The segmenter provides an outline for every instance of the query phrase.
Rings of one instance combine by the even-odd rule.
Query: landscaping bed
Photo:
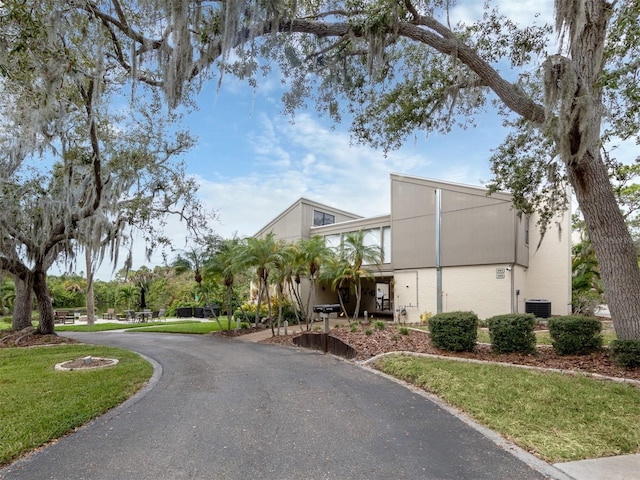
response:
[[[36,335],[33,326],[25,329],[17,331],[9,330],[4,330],[0,331],[0,348],[27,347],[60,344],[74,344],[79,342],[69,338],[56,335]]]
[[[640,369],[627,369],[614,365],[607,348],[603,348],[601,351],[587,355],[580,355],[562,356],[555,353],[551,346],[538,346],[536,355],[512,354],[493,354],[489,345],[479,343],[474,353],[457,353],[442,351],[432,346],[427,332],[410,330],[408,335],[403,334],[394,326],[390,325],[383,329],[373,329],[368,336],[363,328],[353,333],[349,327],[339,327],[331,330],[331,335],[338,337],[358,351],[355,361],[363,361],[383,353],[403,351],[515,364],[554,369],[579,371],[613,377],[630,379],[640,381]],[[286,336],[282,335],[263,340],[261,343],[294,346],[293,339],[299,332]]]

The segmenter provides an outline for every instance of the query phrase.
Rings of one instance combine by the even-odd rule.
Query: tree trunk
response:
[[[613,193],[607,169],[600,156],[600,140],[602,99],[599,82],[603,69],[603,55],[610,5],[602,0],[588,0],[581,6],[588,15],[584,18],[578,18],[566,2],[556,2],[556,14],[566,27],[570,40],[568,57],[551,59],[550,64],[562,73],[556,77],[550,76],[551,82],[545,81],[545,87],[554,95],[553,89],[558,89],[560,104],[556,141],[567,168],[567,174],[584,217],[588,233],[599,263],[604,292],[618,338],[625,339],[640,339],[640,271],[636,252],[628,229]]]
[[[361,290],[362,290],[360,278],[356,279],[356,284],[354,289],[356,298],[356,303],[353,316],[353,320],[356,321],[358,320],[361,301]]]
[[[267,305],[269,324],[272,334],[272,336],[276,336],[275,335],[273,320],[272,308],[269,290],[269,286],[267,282],[267,278],[265,276],[265,289],[266,293]]]
[[[54,334],[54,320],[51,299],[46,281],[46,273],[42,270],[36,270],[33,274],[34,278],[33,285],[33,290],[38,302],[40,317],[39,325],[37,331],[38,334],[46,335],[47,334]]]
[[[227,316],[228,322],[227,331],[231,332],[231,324],[233,316],[232,305],[233,283],[227,283],[226,288],[226,304]],[[236,325],[235,329],[237,330],[239,326],[239,321],[236,321]]]
[[[85,250],[85,254],[87,277],[86,303],[87,313],[87,325],[94,325],[95,321],[95,308],[94,285],[93,281],[94,275],[91,256],[91,252],[89,246]]]
[[[309,331],[311,326],[313,313],[313,308],[316,302],[316,277],[315,272],[311,272],[309,276],[310,285],[310,289],[308,297],[307,304],[305,307],[305,316],[307,331]]]
[[[602,161],[589,155],[575,166],[568,168],[569,179],[573,187],[587,226],[587,230],[598,260],[606,301],[610,311],[617,336],[621,339],[640,339],[640,271],[635,247],[611,188],[607,171]]]
[[[262,303],[263,292],[264,284],[262,277],[260,277],[260,281],[259,290],[256,308],[256,312],[254,322],[254,327],[257,327],[260,317],[260,311]]]
[[[15,295],[14,308],[12,318],[12,330],[20,330],[32,326],[33,294],[33,278],[31,275],[27,275],[24,279],[14,273],[13,278],[15,289]]]

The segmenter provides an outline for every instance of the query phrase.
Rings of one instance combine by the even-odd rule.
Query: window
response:
[[[315,210],[314,211],[314,218],[313,225],[316,226],[329,225],[335,223],[335,216],[330,214]]]
[[[380,228],[376,228],[374,229],[370,229],[364,230],[363,241],[363,245],[366,247],[376,247],[381,248]]]
[[[529,235],[530,233],[529,228],[530,218],[529,216],[525,216],[525,226],[524,224],[525,232],[525,238],[524,240],[525,246],[529,246]]]
[[[335,234],[331,235],[324,236],[325,240],[325,245],[329,248],[334,249],[336,252],[340,250],[341,244],[341,235],[339,234]]]
[[[391,263],[391,227],[382,227],[382,239],[383,259],[383,263]]]

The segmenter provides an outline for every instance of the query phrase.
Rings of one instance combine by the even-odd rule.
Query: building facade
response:
[[[390,174],[391,202],[389,215],[365,218],[303,198],[296,202],[257,233],[257,237],[273,232],[277,238],[293,241],[318,235],[324,237],[328,246],[339,247],[343,234],[363,230],[366,244],[381,246],[384,256],[383,264],[371,270],[376,279],[364,282],[361,312],[391,316],[398,322],[419,323],[421,314],[463,310],[473,311],[481,318],[512,312],[524,312],[533,306],[544,305],[554,315],[565,315],[571,311],[571,228],[569,211],[550,226],[542,239],[534,216],[530,217],[515,211],[510,194],[496,193],[489,196],[486,189],[398,174]],[[319,286],[316,303],[337,303],[337,295],[326,286]]]

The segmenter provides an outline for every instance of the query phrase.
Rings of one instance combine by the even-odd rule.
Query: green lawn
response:
[[[22,454],[61,436],[121,403],[141,388],[152,375],[152,366],[138,355],[121,349],[92,346],[61,345],[48,347],[0,349],[0,452],[0,465],[13,461]],[[112,367],[81,371],[54,371],[54,364],[91,355],[97,357],[117,358],[120,362]]]
[[[104,323],[97,323],[93,325],[82,325],[78,324],[68,325],[55,325],[55,331],[58,332],[72,331],[83,332],[94,332],[124,329],[139,329],[149,327],[173,325],[194,324],[201,323],[193,320],[183,320],[185,321],[163,322],[129,323],[124,322]]]
[[[385,372],[414,384],[437,395],[495,431],[550,462],[566,461],[629,453],[640,453],[640,390],[629,385],[555,374],[535,372],[504,366],[477,365],[445,360],[420,359],[414,357],[394,356],[383,359],[378,366]],[[25,452],[62,435],[123,401],[140,388],[152,373],[151,366],[135,354],[118,349],[90,346],[56,346],[25,349],[0,349],[0,465],[10,462]],[[140,331],[174,333],[208,333],[219,329],[217,322],[200,322],[189,320],[148,324],[109,323],[91,326],[69,325],[56,327],[58,331],[94,331],[113,328],[127,328],[132,332]],[[122,362],[114,367],[92,371],[56,372],[52,368],[56,363],[88,355],[119,358]]]
[[[484,365],[429,359],[401,355],[382,358],[377,366],[384,372],[413,384],[436,395],[527,450],[535,453],[548,462],[556,462],[640,452],[640,389],[631,385],[596,380],[581,376],[535,372],[506,366]]]
[[[173,333],[192,334],[205,334],[220,330],[219,324],[215,321],[206,321],[208,322],[172,323],[161,323],[151,326],[146,326],[133,330],[136,332]],[[219,318],[224,330],[227,328],[227,318],[223,316]],[[235,329],[235,323],[231,323],[231,329]]]

